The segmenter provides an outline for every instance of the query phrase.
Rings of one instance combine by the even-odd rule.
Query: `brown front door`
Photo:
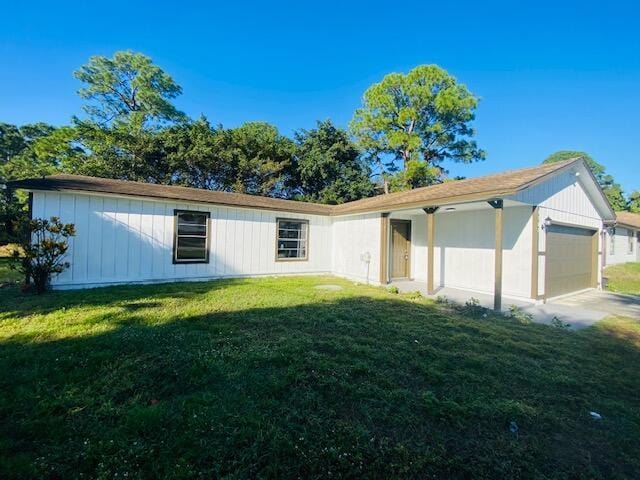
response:
[[[397,279],[400,278],[408,278],[410,275],[411,225],[410,221],[404,220],[391,220],[391,278]]]

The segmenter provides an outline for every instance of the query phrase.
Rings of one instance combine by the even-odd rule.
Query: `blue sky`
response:
[[[82,110],[72,72],[94,54],[110,55],[121,48],[147,53],[183,87],[184,93],[175,103],[191,116],[206,115],[212,122],[232,126],[251,120],[271,121],[286,135],[298,128],[312,128],[316,120],[329,118],[346,127],[365,89],[391,71],[405,72],[419,64],[436,62],[481,98],[476,123],[478,144],[489,153],[486,161],[472,165],[447,165],[452,174],[471,176],[536,164],[557,149],[583,149],[607,167],[628,192],[640,187],[640,159],[637,146],[640,105],[640,5],[636,2],[477,2],[346,2],[141,2],[113,0],[109,2],[5,2],[0,19],[0,121],[20,124],[39,120],[62,125]]]

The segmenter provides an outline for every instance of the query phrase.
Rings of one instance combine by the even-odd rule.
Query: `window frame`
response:
[[[210,263],[210,242],[211,238],[210,219],[210,212],[208,211],[189,210],[181,209],[174,209],[174,224],[173,247],[172,264],[206,264]],[[194,214],[203,215],[206,217],[205,228],[205,259],[177,259],[178,247],[178,237],[189,237],[189,235],[179,235],[178,231],[179,215],[182,214]],[[195,236],[199,238],[203,237]]]
[[[627,232],[628,234],[628,241],[627,254],[632,256],[635,252],[635,248],[636,236],[634,233],[634,231],[629,229]]]
[[[275,262],[303,262],[309,260],[310,232],[310,225],[308,219],[278,217],[276,218],[275,253]],[[306,225],[306,234],[305,257],[278,257],[279,245],[279,240],[280,222],[297,222]]]

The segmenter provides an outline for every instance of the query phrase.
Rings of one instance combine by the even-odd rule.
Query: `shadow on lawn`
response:
[[[355,297],[331,298],[299,306],[210,313],[151,325],[137,305],[159,286],[123,289],[120,302],[132,302],[131,314],[117,322],[115,330],[93,336],[37,342],[7,341],[0,344],[0,477],[50,478],[136,476],[144,478],[183,477],[323,477],[327,476],[484,478],[579,477],[634,477],[640,470],[636,447],[640,432],[639,376],[640,356],[636,337],[619,331],[612,323],[575,333],[538,325],[523,325],[501,318],[471,319],[444,312],[436,307],[392,298]],[[190,285],[188,295],[180,285],[164,285],[155,295],[188,298],[231,284],[224,281]],[[588,416],[589,409],[601,412],[605,420],[596,423]],[[520,428],[516,435],[508,429],[513,420]],[[56,302],[74,300],[65,291]],[[90,305],[103,305],[99,294]],[[87,306],[90,296],[75,303]],[[21,315],[28,310],[14,307]]]

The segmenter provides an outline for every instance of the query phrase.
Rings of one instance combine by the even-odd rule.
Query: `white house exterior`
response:
[[[627,212],[618,212],[616,215],[616,224],[606,230],[605,250],[606,252],[606,264],[608,265],[640,261],[640,214],[636,214]]]
[[[71,267],[53,280],[54,288],[81,288],[124,283],[173,281],[284,274],[332,274],[374,284],[384,284],[400,278],[426,283],[431,293],[444,286],[494,294],[499,308],[502,296],[538,301],[578,290],[601,286],[602,232],[616,217],[587,167],[580,159],[370,198],[337,206],[320,205],[219,192],[65,175],[15,182],[9,186],[30,191],[33,218],[57,216],[64,222],[75,223],[77,234],[70,241],[68,256]]]

